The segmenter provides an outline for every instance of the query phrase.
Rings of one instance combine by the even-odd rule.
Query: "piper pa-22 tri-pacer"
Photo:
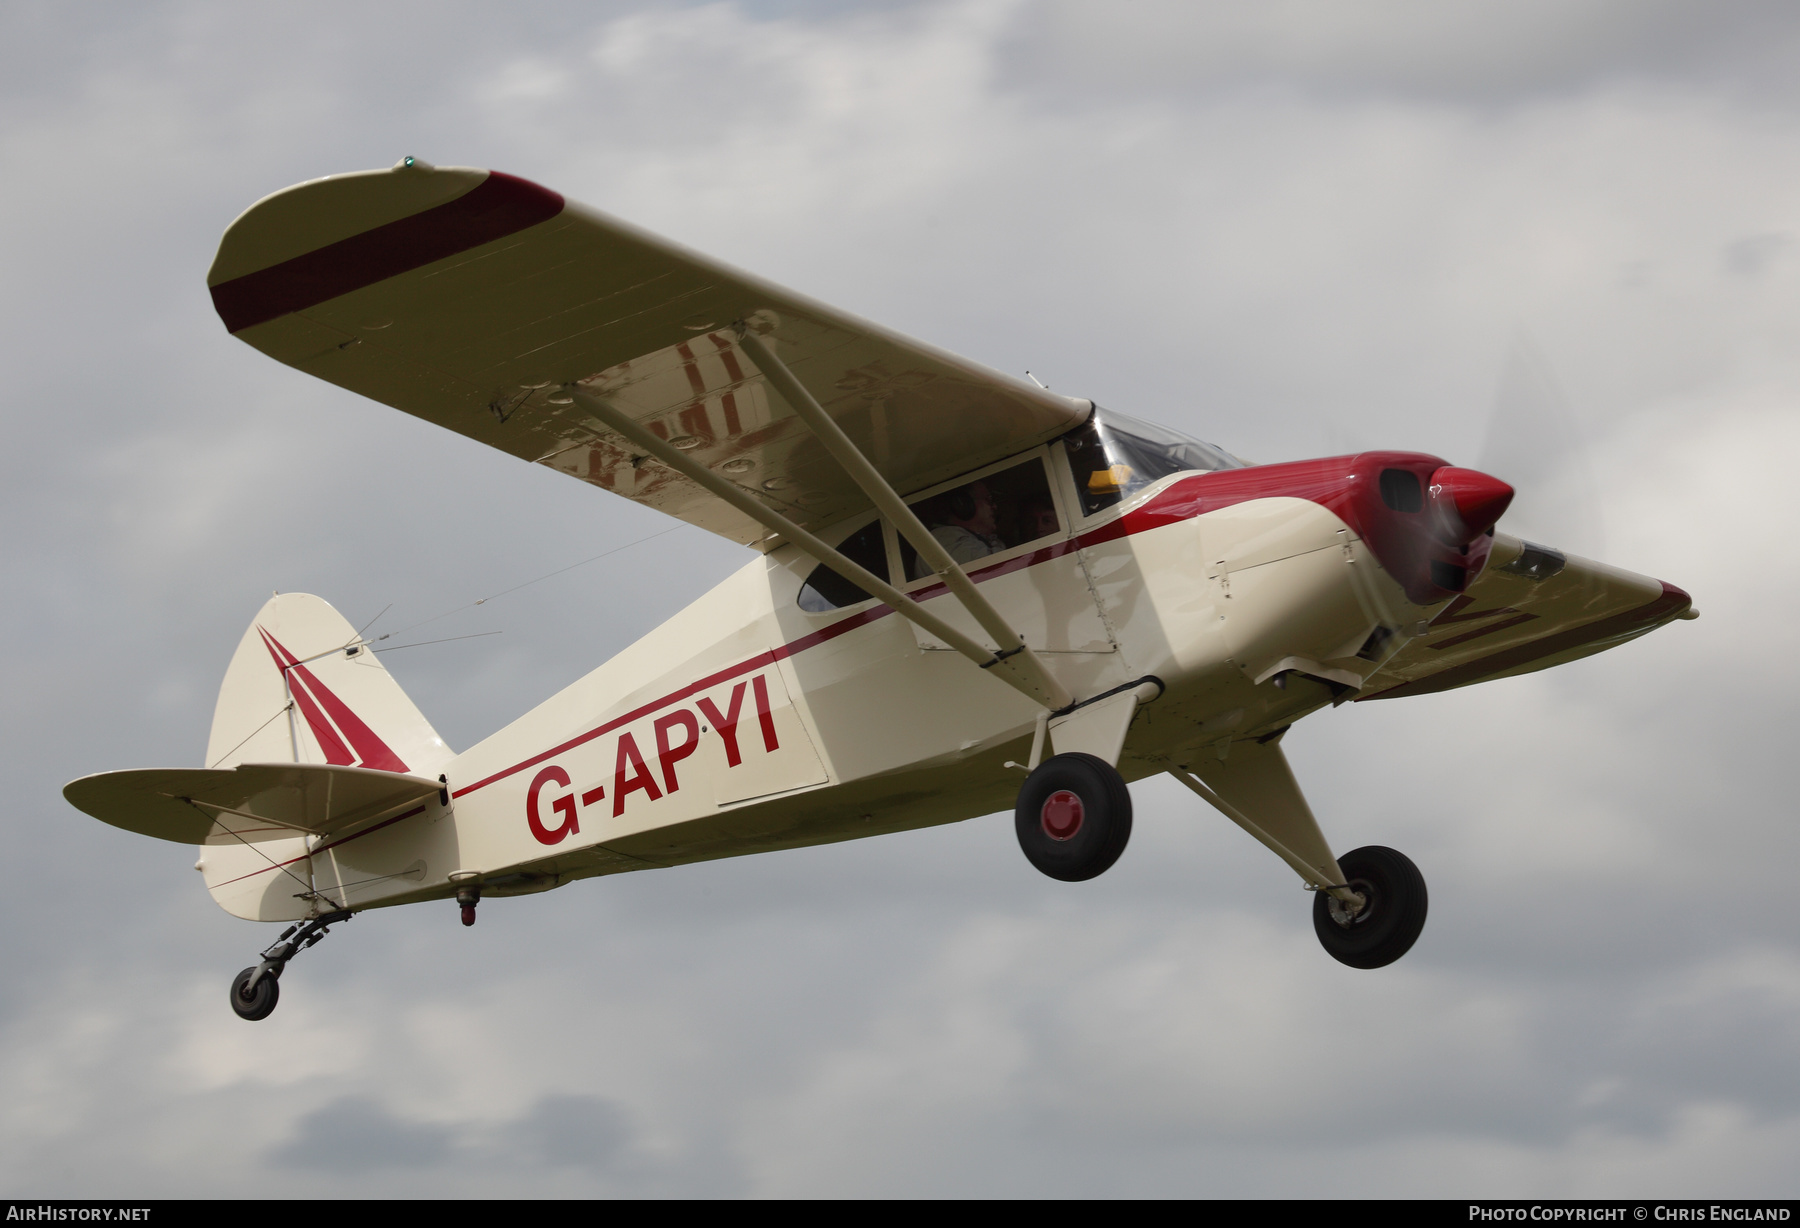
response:
[[[1022,852],[1043,874],[1072,883],[1101,875],[1123,853],[1132,827],[1130,780],[1167,772],[1286,862],[1313,892],[1313,926],[1331,956],[1360,969],[1391,964],[1412,946],[1427,916],[1426,884],[1409,858],[1379,845],[1334,855],[1285,760],[1280,741],[1295,720],[1331,704],[1417,695],[1545,668],[1601,651],[1694,612],[1682,590],[1495,531],[1514,491],[1498,479],[1419,452],[1383,451],[1252,466],[1210,445],[973,364],[685,249],[517,177],[406,159],[391,169],[315,179],[262,199],[229,226],[207,280],[229,332],[278,361],[531,462],[540,463],[754,549],[754,560],[655,631],[468,751],[447,748],[355,628],[317,596],[279,594],[258,611],[224,675],[204,767],[110,772],[70,782],[64,795],[88,815],[145,835],[202,846],[197,866],[219,906],[244,919],[295,923],[231,984],[232,1007],[247,1020],[271,1013],[287,961],[358,910],[452,898],[472,925],[479,900],[547,890],[580,878],[878,835],[1013,809]]]

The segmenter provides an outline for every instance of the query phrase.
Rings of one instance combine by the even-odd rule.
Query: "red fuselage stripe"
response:
[[[967,574],[978,582],[1031,567],[1080,549],[1126,538],[1242,502],[1285,495],[1320,503],[1308,482],[1294,489],[1293,470],[1327,470],[1338,463],[1336,458],[1278,466],[1271,465],[1185,477],[1129,513],[1080,535]],[[597,727],[452,792],[452,798],[460,798],[635,721],[703,691],[802,652],[894,612],[879,604],[747,660],[720,670]],[[1487,659],[1459,666],[1440,675],[1364,697],[1378,699],[1445,689],[1430,684],[1440,677],[1464,677],[1466,682],[1545,655],[1673,616],[1688,596],[1671,585],[1663,585],[1663,597],[1642,608],[1544,639],[1542,652],[1532,652],[1532,645],[1522,645]],[[913,591],[913,600],[926,601],[948,591],[939,582]],[[1522,653],[1521,662],[1509,658]]]
[[[1273,482],[1267,490],[1245,481],[1246,471],[1235,470],[1229,484],[1215,481],[1222,474],[1199,474],[1172,484],[1154,499],[1122,517],[1075,537],[969,573],[976,582],[1018,571],[1083,548],[1117,540],[1255,498],[1293,494]],[[1457,667],[1436,676],[1360,698],[1371,699],[1424,693],[1478,680],[1482,676],[1609,636],[1633,634],[1672,617],[1691,602],[1686,592],[1664,582],[1662,596],[1648,605]],[[875,606],[705,677],[523,761],[452,792],[452,798],[461,797],[527,769],[697,693],[799,653],[893,613],[886,606]],[[323,852],[424,811],[423,806],[315,851]],[[948,591],[941,583],[914,590],[916,600],[928,600]],[[1437,686],[1438,679],[1456,679]]]
[[[523,761],[454,791],[451,797],[461,797],[538,764],[697,693],[799,653],[893,613],[887,606],[875,606],[708,676]],[[1150,504],[1120,520],[1099,527],[1087,533],[969,573],[972,580],[982,582],[1064,556],[1084,546],[1098,544],[1174,522],[1177,518],[1140,516]],[[1171,500],[1185,500],[1183,488],[1210,475],[1203,474],[1174,484],[1152,501],[1157,506]],[[949,591],[943,583],[933,583],[910,593],[917,602],[932,599]]]
[[[1290,496],[1323,503],[1308,485],[1296,490],[1288,474],[1297,469],[1325,469],[1335,464],[1335,458],[1321,461],[1202,473],[1177,481],[1143,505],[1120,517],[1078,536],[970,573],[971,579],[980,582],[1049,561],[1079,549],[1122,539],[1239,503],[1272,496]],[[454,791],[451,796],[460,798],[702,691],[811,648],[892,613],[886,606],[876,606],[845,618],[829,626],[710,675],[525,760]],[[1665,584],[1665,597],[1649,606],[1585,627],[1578,627],[1547,640],[1543,655],[1616,633],[1611,625],[1635,626],[1674,615],[1668,592],[1680,594],[1678,605],[1688,600],[1679,590]],[[1478,662],[1458,667],[1437,677],[1459,676],[1473,670],[1468,680],[1515,664]],[[1363,698],[1388,697],[1439,689],[1431,678]],[[948,591],[940,582],[913,591],[914,600],[929,600]],[[1527,645],[1487,660],[1498,660],[1531,647]]]

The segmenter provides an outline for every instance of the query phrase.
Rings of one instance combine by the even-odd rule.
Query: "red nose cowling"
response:
[[[1459,544],[1468,542],[1490,529],[1507,509],[1515,494],[1513,487],[1496,478],[1475,470],[1445,465],[1432,473],[1429,485],[1430,494],[1449,542]]]
[[[1188,477],[1102,533],[1122,534],[1203,514],[1254,499],[1286,497],[1308,500],[1327,508],[1364,542],[1385,572],[1401,585],[1409,600],[1422,607],[1440,603],[1464,592],[1486,565],[1493,541],[1490,531],[1513,497],[1513,489],[1487,474],[1447,465],[1441,457],[1414,452],[1372,451],[1351,455],[1216,471]]]

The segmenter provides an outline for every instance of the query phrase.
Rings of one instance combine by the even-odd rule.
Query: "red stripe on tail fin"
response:
[[[289,692],[305,718],[328,763],[343,766],[354,765],[355,757],[345,745],[305,686],[289,674],[295,661],[291,654],[259,626],[258,631],[278,667],[287,677]]]
[[[284,646],[259,627],[259,631],[277,663],[289,677],[289,688],[326,756],[328,762],[340,765],[352,765],[393,772],[407,772],[408,767],[391,748]]]
[[[314,692],[340,730],[348,739],[361,761],[363,767],[393,772],[406,772],[409,768],[386,743],[331,691],[327,688],[303,665],[295,665],[294,670]]]
[[[327,762],[334,765],[354,766],[357,758],[344,744],[301,679],[289,678],[289,689],[319,744]]]

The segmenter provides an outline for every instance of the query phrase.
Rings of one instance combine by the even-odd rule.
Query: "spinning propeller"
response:
[[[1504,529],[1515,536],[1596,556],[1603,553],[1604,535],[1586,444],[1573,411],[1544,355],[1523,331],[1516,333],[1503,364],[1477,468],[1512,485],[1518,494],[1506,514]]]

